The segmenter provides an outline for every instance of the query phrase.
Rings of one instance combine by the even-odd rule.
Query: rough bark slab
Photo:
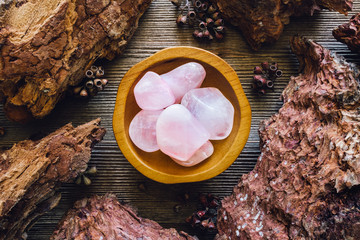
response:
[[[39,216],[55,207],[58,203],[60,199],[60,193],[56,192],[61,183],[69,182],[78,176],[78,174],[85,171],[91,154],[91,150],[94,145],[100,141],[105,133],[105,129],[99,127],[100,119],[97,119],[75,128],[70,124],[68,124],[40,140],[36,141],[27,140],[17,143],[10,149],[1,153],[0,158],[0,239],[19,239],[32,221]]]
[[[280,36],[283,31],[284,25],[288,24],[291,16],[312,15],[316,10],[327,9],[337,11],[345,14],[352,9],[352,0],[286,0],[211,0],[218,5],[223,17],[231,24],[239,28],[242,33],[251,47],[255,50],[259,49],[263,44],[274,43]]]
[[[50,113],[56,104],[63,96],[66,89],[79,83],[84,76],[85,70],[98,58],[112,59],[117,54],[121,54],[137,27],[139,19],[151,2],[151,0],[36,0],[23,1],[12,1],[0,6],[0,100],[5,101],[4,108],[9,119],[20,122],[25,122],[33,118],[41,118]]]
[[[232,195],[224,199],[218,217],[218,239],[274,239],[360,239],[360,128],[360,117],[358,109],[360,105],[360,97],[358,77],[359,70],[315,42],[295,36],[291,41],[292,49],[299,59],[302,73],[296,77],[292,77],[282,95],[284,104],[279,113],[264,121],[259,130],[261,140],[260,147],[262,152],[253,171],[243,177],[235,188]]]
[[[360,52],[360,13],[358,13],[351,18],[348,23],[341,25],[334,29],[332,33],[336,40],[346,44],[349,48],[351,50],[355,52]]]
[[[148,219],[145,219],[137,216],[136,212],[131,207],[119,203],[115,195],[111,194],[108,194],[104,196],[95,196],[77,201],[74,205],[74,207],[68,211],[61,221],[51,237],[50,240],[77,239],[135,239],[163,239],[186,240],[197,239],[183,232],[178,233],[174,228],[168,229],[164,229],[157,223]]]

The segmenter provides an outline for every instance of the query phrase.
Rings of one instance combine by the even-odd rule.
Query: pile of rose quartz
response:
[[[143,76],[136,85],[134,89],[134,93],[137,104],[142,109],[133,119],[130,124],[129,133],[131,139],[136,146],[142,150],[148,152],[153,152],[159,150],[169,156],[177,163],[183,166],[192,166],[201,162],[213,154],[214,149],[212,143],[208,140],[218,140],[225,139],[230,133],[233,127],[234,109],[229,100],[216,88],[211,87],[199,88],[204,80],[206,74],[205,70],[201,64],[193,62],[189,62],[176,68],[169,72],[161,75],[150,71]]]

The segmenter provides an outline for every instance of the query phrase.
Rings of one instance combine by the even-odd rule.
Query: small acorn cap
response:
[[[97,173],[97,169],[96,166],[93,166],[85,172],[88,174],[93,175]]]
[[[88,95],[88,93],[86,89],[83,89],[81,90],[79,95],[82,97],[87,97]]]
[[[98,69],[96,72],[95,76],[98,77],[100,77],[104,75],[104,70]]]
[[[94,81],[93,82],[96,87],[101,87],[102,86],[102,82],[101,79],[94,79]]]
[[[90,68],[91,71],[93,72],[97,72],[98,71],[98,67],[94,65],[93,64]]]
[[[91,88],[95,85],[94,84],[93,80],[90,80],[85,83],[86,88],[90,89]]]
[[[106,79],[101,79],[102,85],[105,86],[108,84],[108,80]]]
[[[273,81],[269,80],[266,82],[266,86],[269,88],[273,88],[274,84]]]
[[[189,11],[187,15],[188,15],[189,19],[195,19],[196,18],[196,14],[195,11]]]

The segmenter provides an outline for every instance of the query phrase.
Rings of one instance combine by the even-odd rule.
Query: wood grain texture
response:
[[[360,2],[355,2],[353,11],[347,16],[332,12],[324,11],[317,13],[312,17],[294,18],[285,28],[280,38],[274,45],[263,48],[257,52],[251,51],[241,34],[236,30],[229,27],[223,42],[200,43],[193,39],[191,29],[186,28],[180,29],[176,27],[175,21],[177,14],[175,7],[167,0],[154,0],[147,12],[140,20],[138,30],[122,56],[110,62],[102,62],[105,68],[106,75],[110,82],[104,91],[88,101],[82,100],[67,99],[58,105],[52,114],[45,119],[25,126],[9,122],[0,109],[0,125],[6,128],[6,135],[0,138],[0,146],[7,147],[40,131],[48,133],[71,121],[76,125],[89,121],[97,117],[102,117],[102,126],[106,127],[108,131],[103,141],[94,148],[90,164],[96,165],[99,171],[98,175],[92,179],[93,183],[88,187],[80,187],[74,184],[69,184],[62,187],[63,196],[59,206],[49,213],[40,218],[29,233],[29,239],[48,239],[64,212],[71,207],[74,201],[94,193],[103,194],[107,192],[113,192],[121,199],[131,203],[134,207],[138,208],[140,216],[157,221],[165,228],[173,227],[193,233],[195,232],[183,221],[195,208],[198,192],[209,192],[221,196],[230,195],[234,186],[242,175],[252,170],[259,155],[259,143],[258,130],[259,122],[275,113],[283,105],[279,98],[281,93],[292,75],[297,75],[298,63],[295,55],[291,53],[289,45],[289,37],[295,34],[301,34],[344,56],[351,62],[360,63],[359,56],[349,51],[346,45],[337,42],[332,36],[332,29],[345,22],[356,12],[360,12]],[[221,57],[231,65],[237,73],[252,110],[252,124],[249,139],[244,149],[238,158],[226,171],[214,178],[203,182],[167,185],[150,180],[137,171],[124,157],[117,146],[112,130],[112,118],[117,90],[122,77],[132,66],[164,48],[181,45],[200,47],[212,52]],[[251,88],[253,66],[260,64],[263,60],[277,61],[284,75],[275,82],[275,90],[262,97],[258,97]],[[177,196],[188,191],[190,195],[190,200],[180,213],[173,212],[173,206],[179,203]],[[139,183],[144,183],[147,190],[143,191],[138,188]],[[211,239],[205,235],[203,239]]]
[[[148,58],[133,66],[126,74],[120,84],[114,110],[113,123],[113,129],[115,137],[122,152],[132,165],[147,177],[156,181],[164,183],[178,183],[202,181],[212,178],[227,169],[235,160],[245,145],[248,138],[251,124],[251,111],[249,103],[242,88],[236,73],[225,61],[210,52],[198,48],[190,47],[172,47],[160,51]],[[168,156],[159,151],[150,153],[142,151],[135,146],[130,139],[129,134],[129,129],[130,123],[136,114],[141,110],[136,103],[134,95],[134,88],[138,81],[143,77],[146,72],[151,71],[161,74],[166,73],[188,62],[198,62],[205,68],[206,74],[202,87],[215,87],[219,89],[232,104],[235,110],[234,117],[234,122],[232,131],[226,139],[219,141],[212,141],[214,148],[214,152],[208,159],[197,165],[192,167],[183,167],[176,163]]]

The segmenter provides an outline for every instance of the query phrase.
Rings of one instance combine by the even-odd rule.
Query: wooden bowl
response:
[[[149,178],[162,183],[177,183],[201,181],[211,178],[219,174],[228,168],[236,159],[242,150],[246,143],[249,135],[251,123],[251,109],[236,73],[226,62],[214,54],[198,48],[190,47],[172,47],[160,51],[148,58],[133,66],[125,75],[121,81],[118,91],[115,106],[113,118],[113,128],[115,137],[119,147],[126,158],[136,169]],[[135,100],[133,90],[135,85],[147,71],[153,71],[159,74],[165,73],[183,64],[192,61],[197,62],[203,65],[206,70],[206,77],[201,87],[216,87],[225,95],[233,105],[235,110],[234,123],[232,131],[229,136],[223,140],[211,141],[214,147],[214,152],[212,156],[196,166],[190,167],[184,167],[177,164],[169,157],[160,151],[151,153],[145,152],[136,147],[130,139],[128,130],[130,123],[133,118],[140,110]]]

